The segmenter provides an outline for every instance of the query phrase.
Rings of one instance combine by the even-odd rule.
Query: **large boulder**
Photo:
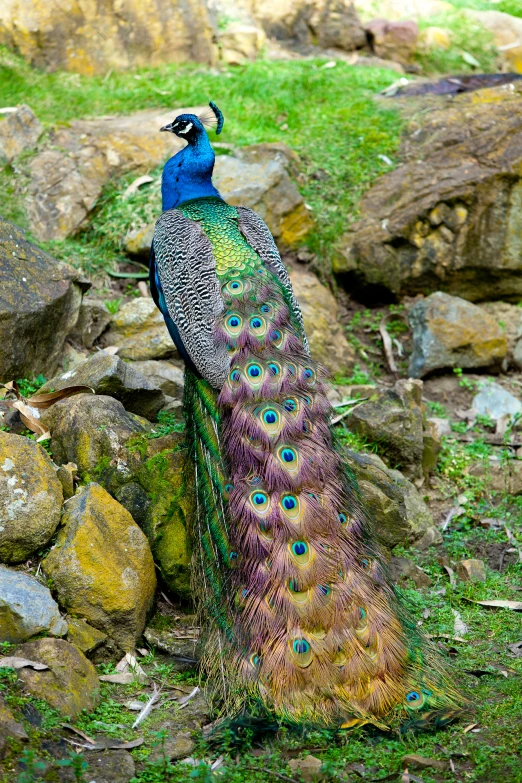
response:
[[[23,562],[34,552],[48,543],[59,524],[63,497],[62,486],[57,476],[49,455],[40,445],[25,437],[0,431],[0,562],[9,563]]]
[[[55,546],[43,561],[43,568],[46,575],[52,579],[59,601],[69,612],[83,617],[93,626],[105,632],[124,650],[132,650],[144,629],[146,616],[152,605],[156,586],[155,570],[151,552],[146,538],[129,513],[98,484],[91,483],[68,502]]]
[[[28,188],[27,212],[32,231],[41,240],[63,239],[81,227],[100,196],[104,185],[130,171],[144,173],[181,149],[184,143],[173,134],[159,133],[159,129],[182,111],[195,111],[199,113],[200,109],[184,109],[174,108],[168,112],[148,109],[128,116],[114,116],[85,120],[74,120],[66,125],[50,130],[48,144],[29,163],[28,170],[30,181]]]
[[[409,374],[414,377],[422,377],[436,370],[447,368],[458,368],[467,369],[498,365],[507,354],[507,339],[499,324],[481,308],[463,299],[437,292],[416,303],[409,312],[409,319],[412,330],[413,349],[410,360]]]
[[[68,624],[60,615],[58,606],[52,597],[49,589],[27,574],[0,566],[0,642],[20,643],[42,632],[58,637],[66,634],[68,630]]]
[[[12,111],[0,112],[0,164],[10,163],[21,153],[33,149],[43,131],[43,127],[30,108],[26,104],[21,104]]]
[[[373,19],[365,27],[372,50],[376,56],[406,65],[411,64],[416,47],[419,29],[415,21],[403,21],[395,22],[384,19]]]
[[[164,581],[176,592],[187,594],[189,590],[189,574],[190,552],[188,541],[189,516],[192,512],[192,471],[186,461],[186,452],[182,445],[182,434],[175,432],[158,437],[161,433],[146,421],[125,411],[121,403],[111,397],[86,395],[77,395],[56,404],[44,413],[44,420],[52,435],[51,445],[55,461],[59,463],[75,462],[82,481],[95,480],[119,500],[146,534]]]
[[[323,364],[332,373],[340,372],[345,373],[352,368],[355,360],[354,348],[348,343],[344,333],[344,329],[338,321],[338,306],[335,298],[329,289],[320,282],[316,275],[298,267],[290,270],[290,276],[294,292],[302,310],[303,318],[312,357]]]
[[[421,472],[424,447],[422,397],[422,382],[410,380],[398,380],[393,389],[374,393],[368,401],[356,407],[345,421],[347,427],[372,443],[378,444],[381,452],[387,457],[394,467],[400,468],[407,475],[418,476]]]
[[[403,476],[399,470],[390,470],[377,455],[364,454],[346,451],[348,464],[355,474],[363,503],[373,524],[377,541],[387,549],[392,550],[396,545],[402,546],[425,540],[438,544],[442,539],[440,533],[435,526],[430,512],[414,484]]]
[[[175,363],[174,361],[160,360],[133,361],[132,366],[148,379],[150,383],[162,389],[165,395],[177,399],[182,399],[184,384],[184,366],[182,362]]]
[[[110,320],[110,313],[103,301],[89,297],[84,297],[81,305],[77,322],[74,328],[70,334],[70,339],[81,346],[90,349],[109,324]]]
[[[45,700],[65,717],[77,717],[83,709],[90,712],[97,706],[100,697],[98,676],[92,663],[73,645],[63,640],[44,638],[21,645],[16,652],[18,656],[47,665],[48,669],[36,670],[29,667],[17,670],[18,677],[26,691],[33,696]]]
[[[522,309],[516,305],[500,301],[494,302],[485,302],[480,304],[480,307],[487,313],[494,318],[505,334],[507,342],[507,353],[505,361],[508,367],[513,367],[517,369],[522,369]]]
[[[66,0],[57,5],[26,0],[4,0],[0,12],[0,43],[17,50],[33,65],[52,72],[60,69],[74,71],[87,75],[104,74],[113,69],[121,70],[131,67],[156,66],[172,62],[194,61],[210,64],[217,59],[214,24],[206,3],[200,0],[122,0],[116,4],[95,0],[87,4]]]
[[[2,271],[2,283],[0,293],[0,380],[5,382],[21,377],[32,378],[40,374],[49,375],[56,369],[66,337],[77,321],[81,300],[82,291],[86,286],[79,274],[67,264],[61,263],[27,240],[23,231],[16,226],[0,218],[0,267]]]
[[[98,394],[111,396],[120,401],[128,411],[152,420],[163,406],[165,401],[164,393],[131,364],[125,362],[117,356],[100,351],[88,358],[85,362],[70,370],[52,379],[40,389],[42,393],[52,390],[57,391],[72,385],[82,385],[89,386]]]
[[[177,356],[177,351],[168,331],[161,313],[151,298],[140,298],[130,300],[122,306],[112,318],[110,329],[103,335],[103,341],[106,346],[117,346],[119,356],[126,359],[137,360],[143,360],[163,358],[172,355]]]
[[[334,261],[334,270],[351,289],[374,299],[376,294],[412,295],[438,289],[474,301],[505,298],[518,301],[522,293],[522,84],[515,82],[508,88],[498,87],[450,97],[431,96],[424,99],[398,98],[406,113],[412,115],[402,149],[403,163],[377,180],[364,196],[360,205],[361,218],[344,237]]]

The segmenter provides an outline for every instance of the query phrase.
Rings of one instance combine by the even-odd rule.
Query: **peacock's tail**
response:
[[[238,263],[220,263],[211,225],[204,228],[214,247],[225,310],[217,325],[218,338],[231,354],[231,370],[220,393],[188,369],[186,381],[186,409],[196,468],[197,498],[194,583],[206,621],[204,660],[213,692],[224,713],[235,715],[246,703],[259,704],[282,719],[334,726],[349,726],[369,722],[382,726],[409,720],[416,726],[433,720],[439,726],[457,713],[463,703],[447,675],[441,657],[420,634],[399,601],[377,550],[353,479],[332,434],[324,368],[311,360],[288,292],[243,239]]]

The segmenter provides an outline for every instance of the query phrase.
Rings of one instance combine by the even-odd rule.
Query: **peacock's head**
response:
[[[209,109],[207,109],[198,116],[191,114],[182,114],[175,118],[173,122],[162,127],[159,131],[165,131],[174,133],[179,137],[186,140],[190,144],[194,144],[199,136],[204,132],[204,126],[216,126],[216,134],[219,134],[223,128],[224,120],[223,114],[213,102],[209,102]]]

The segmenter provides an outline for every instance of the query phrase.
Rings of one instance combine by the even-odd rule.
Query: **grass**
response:
[[[145,108],[172,109],[215,101],[224,111],[226,122],[221,140],[241,146],[263,142],[285,142],[301,155],[304,180],[301,190],[315,217],[317,228],[307,243],[324,256],[356,215],[359,197],[377,176],[390,168],[378,155],[396,158],[402,123],[392,103],[383,106],[374,100],[376,94],[396,79],[396,73],[381,69],[359,68],[338,62],[335,68],[323,68],[324,61],[270,62],[260,61],[236,68],[225,68],[220,72],[195,66],[168,65],[161,68],[111,74],[107,79],[60,72],[49,74],[32,69],[20,58],[4,49],[0,55],[0,91],[5,104],[27,103],[46,126],[65,124],[77,118],[113,113],[130,113]],[[156,218],[159,211],[159,171],[155,171],[156,181],[124,202],[120,195],[133,175],[107,187],[99,203],[90,228],[77,238],[48,246],[57,256],[68,258],[92,274],[123,259],[121,240],[130,227]],[[0,177],[2,210],[6,217],[24,223],[23,208],[13,194],[14,171],[7,168]]]
[[[457,6],[454,11],[445,12],[438,15],[418,20],[420,31],[433,26],[449,30],[451,45],[448,49],[437,47],[426,49],[419,48],[414,58],[426,74],[457,74],[477,72],[496,72],[498,53],[494,45],[492,34],[488,31],[477,21],[464,14]],[[462,8],[470,6],[462,4]]]
[[[516,17],[522,18],[522,3],[518,0],[500,0],[500,2],[493,0],[448,0],[448,2],[456,8],[461,9],[467,8],[481,11],[488,10],[498,11],[509,14]]]

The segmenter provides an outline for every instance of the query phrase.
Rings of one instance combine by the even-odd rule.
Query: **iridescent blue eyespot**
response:
[[[261,660],[259,655],[255,654],[251,656],[250,660],[253,666],[256,667],[259,665]]]
[[[283,402],[283,406],[286,411],[291,412],[295,411],[297,407],[297,406],[296,402],[292,399],[287,399]]]
[[[227,321],[229,327],[234,328],[238,327],[240,324],[240,319],[236,316],[232,316],[228,319],[228,323]]]
[[[347,520],[347,515],[341,512],[338,516],[338,519],[341,524],[346,524]]]
[[[286,448],[282,450],[281,455],[284,462],[288,463],[292,463],[296,458],[296,454],[294,450],[289,448]]]
[[[229,553],[229,556],[230,560],[236,560],[238,557],[238,553],[233,551]]]
[[[233,370],[230,375],[230,380],[234,382],[236,382],[240,380],[241,374],[239,370]]]
[[[260,308],[261,312],[266,313],[270,312],[271,308],[270,305],[266,304],[263,304]]]
[[[268,367],[270,371],[273,376],[277,376],[280,372],[279,367],[276,363],[270,363],[269,362]]]
[[[283,506],[286,510],[290,510],[294,509],[297,505],[297,501],[296,498],[290,495],[288,495],[284,497],[282,502]]]
[[[260,376],[261,374],[261,369],[258,365],[254,364],[250,365],[247,371],[249,376],[252,378],[256,378]]]
[[[267,497],[264,493],[258,492],[253,495],[253,500],[256,505],[261,505],[267,502]]]
[[[329,585],[323,584],[325,585],[321,584],[317,586],[319,590],[323,595],[328,596],[331,592],[331,588]]]
[[[310,368],[306,368],[304,371],[304,377],[307,378],[308,378],[312,377],[314,373],[312,369]]]
[[[263,323],[259,318],[252,318],[250,322],[251,327],[254,329],[258,329],[262,327]]]
[[[369,568],[370,564],[369,560],[367,558],[363,558],[361,561],[361,567],[365,570],[367,570]]]
[[[277,419],[277,415],[275,411],[271,410],[266,410],[263,416],[264,421],[268,424],[272,424],[276,423]]]
[[[301,556],[305,554],[308,550],[308,546],[305,542],[301,541],[297,541],[292,544],[292,552],[297,556]]]
[[[234,290],[236,290],[240,288],[240,286],[239,282],[235,281],[230,284],[230,288]]]
[[[280,339],[281,337],[281,332],[275,329],[270,332],[270,339],[274,341],[276,341]]]
[[[366,610],[364,608],[360,607],[359,608],[359,618],[360,620],[364,620],[366,618],[367,614]]]
[[[310,644],[304,639],[296,639],[293,643],[293,649],[296,654],[303,654],[308,652],[310,648]]]
[[[412,691],[407,694],[406,699],[409,702],[414,702],[420,700],[421,696],[418,692],[414,691]]]

